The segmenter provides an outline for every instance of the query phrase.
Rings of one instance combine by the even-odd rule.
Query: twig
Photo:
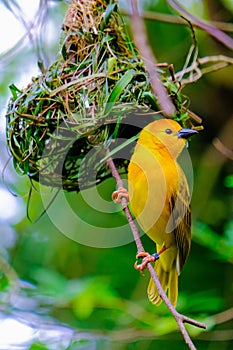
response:
[[[233,159],[233,151],[224,145],[221,140],[217,137],[215,137],[212,143],[213,143],[213,146],[223,155],[227,158],[231,159],[232,161]]]
[[[142,19],[139,13],[136,0],[131,0],[132,14],[131,18],[133,30],[134,41],[136,45],[141,57],[144,59],[145,65],[150,77],[151,86],[156,97],[157,97],[158,103],[161,108],[166,116],[171,117],[175,115],[176,109],[168,95],[166,90],[160,79],[158,74],[155,68],[157,63],[154,57],[148,42],[144,24]]]
[[[137,248],[138,253],[143,252],[145,251],[140,239],[140,233],[138,227],[136,226],[129,209],[126,198],[122,197],[121,201],[123,210],[125,213],[126,217],[128,221],[133,234],[134,238]],[[113,177],[115,178],[116,182],[118,188],[123,187],[123,182],[119,174],[111,157],[109,157],[106,161],[107,164],[111,171]],[[109,150],[106,151],[107,155],[109,154]]]
[[[174,24],[182,25],[186,25],[182,18],[170,14],[157,12],[148,11],[144,11],[141,15],[142,18],[148,20],[157,21]],[[224,31],[229,32],[233,32],[233,25],[232,23],[216,21],[209,21],[208,23],[217,28]],[[121,14],[125,16],[130,16],[129,12],[126,12],[128,11],[121,9]],[[195,27],[196,27],[194,23],[193,25]]]
[[[197,350],[193,343],[183,323],[188,323],[197,327],[204,329],[206,329],[206,325],[179,313],[177,311],[173,306],[168,298],[161,285],[157,274],[150,262],[147,266],[152,279],[161,297],[171,313],[175,319],[182,334],[186,343],[190,350]],[[124,211],[127,218],[132,231],[137,248],[138,252],[145,252],[144,248],[141,242],[139,230],[135,224],[127,204],[126,198],[122,197],[121,202],[123,211]],[[123,183],[113,161],[111,157],[109,157],[106,162],[111,171],[112,175],[115,179],[118,188],[123,187]],[[107,150],[107,155],[109,154],[109,150]]]
[[[209,23],[203,21],[193,15],[184,8],[175,0],[167,0],[167,3],[180,14],[184,17],[189,20],[197,27],[205,31],[214,38],[230,49],[233,50],[233,39],[229,36],[215,27]]]
[[[175,74],[175,78],[180,81],[182,78],[182,84],[183,86],[189,83],[192,83],[198,80],[205,74],[221,69],[233,64],[233,59],[230,57],[223,55],[214,55],[212,56],[206,56],[201,58],[197,58],[194,60],[190,66],[184,68],[180,71]],[[189,74],[189,78],[183,79],[183,76]],[[209,63],[210,65],[206,67],[201,67]]]

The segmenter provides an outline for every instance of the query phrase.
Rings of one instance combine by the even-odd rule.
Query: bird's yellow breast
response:
[[[176,161],[168,154],[164,154],[146,147],[138,143],[131,159],[128,170],[129,196],[132,209],[134,214],[143,230],[147,233],[150,238],[158,244],[162,245],[165,239],[165,238],[173,243],[174,237],[171,235],[166,234],[166,227],[171,214],[170,205],[170,200],[172,193],[177,191],[179,178],[182,171]]]

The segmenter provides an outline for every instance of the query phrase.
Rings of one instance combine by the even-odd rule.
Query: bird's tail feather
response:
[[[171,302],[174,306],[176,306],[178,295],[178,274],[175,266],[168,272],[166,272],[163,268],[160,260],[155,261],[155,268],[154,266],[155,271],[157,274],[162,287],[165,293],[168,291],[168,297]],[[147,291],[149,300],[154,304],[157,306],[161,305],[162,299],[152,279],[150,279],[150,280]]]

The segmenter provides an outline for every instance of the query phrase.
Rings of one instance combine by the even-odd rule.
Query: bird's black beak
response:
[[[181,138],[186,139],[192,136],[193,135],[198,133],[198,131],[194,129],[190,129],[184,128],[180,130],[177,133],[178,138]]]

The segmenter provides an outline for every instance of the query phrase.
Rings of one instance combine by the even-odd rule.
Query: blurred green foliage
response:
[[[35,335],[23,348],[32,350],[59,349],[111,349],[116,350],[167,349],[180,350],[186,347],[173,318],[163,304],[157,309],[147,300],[146,289],[149,276],[146,271],[142,277],[133,267],[136,250],[126,221],[119,207],[111,203],[111,194],[115,187],[114,181],[108,180],[99,186],[99,195],[109,211],[107,215],[101,207],[95,209],[79,194],[66,194],[67,201],[80,220],[75,226],[68,220],[66,211],[59,199],[55,198],[48,211],[39,220],[35,221],[43,212],[44,207],[40,192],[34,189],[29,204],[29,211],[32,222],[26,217],[26,206],[30,185],[27,179],[17,177],[10,164],[3,170],[8,158],[7,154],[3,152],[1,160],[1,169],[4,173],[3,185],[20,196],[14,200],[21,209],[16,219],[1,219],[0,236],[1,271],[0,275],[1,317],[12,316],[28,325],[35,331]],[[192,110],[203,118],[205,130],[194,139],[189,147],[194,169],[194,191],[192,204],[193,216],[193,242],[190,257],[179,280],[179,299],[177,308],[182,313],[207,323],[208,328],[206,332],[190,326],[189,331],[198,349],[231,349],[233,337],[233,268],[233,219],[232,215],[233,203],[232,161],[213,146],[212,142],[217,136],[226,147],[232,147],[232,111],[233,69],[230,67],[203,77],[197,82],[184,88],[184,92],[190,100]],[[148,35],[158,61],[173,63],[176,71],[182,68],[192,41],[190,27],[147,20]],[[35,48],[29,45],[19,48],[17,55],[0,55],[1,109],[6,105],[9,94],[8,86],[20,76],[28,60],[35,60]],[[196,14],[203,18],[231,22],[233,14],[230,1],[202,0]],[[201,31],[196,30],[200,56],[221,54],[232,55],[228,50]],[[51,211],[64,220],[68,232],[76,232],[76,238],[89,236],[89,225],[95,226],[93,247],[80,244],[66,236],[54,225],[50,218]],[[109,230],[109,242],[111,242],[111,228],[118,226],[127,237],[128,244],[103,249],[98,247],[98,242],[101,238],[101,226]],[[53,10],[49,11],[45,20],[53,20],[58,29],[67,6],[63,1],[53,1]],[[165,13],[175,13],[162,1],[148,1],[144,2],[146,10]],[[52,44],[42,40],[44,53],[49,52],[48,61],[52,61],[58,46],[58,38]],[[142,241],[147,251],[154,252],[154,244],[144,234]],[[1,147],[5,150],[4,135],[2,134]],[[97,195],[89,191],[88,198]]]

